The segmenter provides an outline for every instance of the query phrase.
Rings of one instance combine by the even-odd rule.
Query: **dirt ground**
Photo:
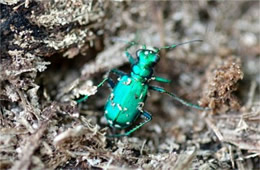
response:
[[[224,169],[255,170],[260,169],[260,19],[260,1],[230,1],[226,2],[213,0],[207,1],[142,1],[68,0],[64,1],[54,0],[0,0],[0,36],[1,40],[0,61],[0,169],[38,169],[172,169],[176,170],[191,169],[209,170],[214,169]],[[111,69],[115,68],[130,73],[131,67],[124,53],[128,42],[135,41],[142,45],[135,46],[128,51],[133,55],[143,44],[153,47],[161,47],[191,40],[204,40],[199,43],[192,43],[160,52],[160,61],[154,68],[154,74],[172,80],[170,84],[150,82],[164,88],[185,100],[211,109],[206,111],[200,111],[183,105],[168,95],[152,91],[149,92],[144,108],[152,114],[153,120],[127,137],[110,138],[105,135],[123,133],[139,124],[141,119],[128,129],[120,130],[109,127],[104,116],[104,106],[111,91],[106,84],[98,88],[97,87]],[[89,94],[89,99],[77,105],[76,99]],[[117,82],[117,76],[110,74],[113,80]]]

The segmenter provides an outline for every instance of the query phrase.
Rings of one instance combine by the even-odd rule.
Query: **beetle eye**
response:
[[[160,60],[160,57],[157,55],[156,63],[157,62],[161,61]]]
[[[140,56],[140,52],[143,50],[137,50],[136,52],[136,56],[139,57]]]

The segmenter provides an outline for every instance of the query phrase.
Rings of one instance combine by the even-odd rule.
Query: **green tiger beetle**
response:
[[[143,126],[147,123],[152,120],[152,116],[147,111],[143,110],[143,107],[147,97],[148,90],[153,90],[158,92],[167,94],[174,99],[187,106],[198,109],[203,110],[208,110],[208,108],[204,108],[198,105],[192,104],[187,102],[173,94],[160,87],[149,85],[150,81],[155,81],[163,83],[170,83],[171,81],[167,79],[153,75],[153,70],[154,66],[158,63],[160,58],[159,55],[160,50],[165,49],[172,49],[184,44],[195,42],[199,42],[202,40],[193,40],[188,42],[176,44],[177,45],[166,46],[159,48],[148,49],[144,44],[142,48],[136,51],[137,60],[127,51],[132,47],[139,44],[133,41],[128,43],[129,45],[125,48],[125,53],[132,67],[132,70],[130,74],[121,71],[116,69],[109,71],[119,76],[118,82],[119,83],[115,84],[112,79],[107,76],[97,87],[102,86],[106,81],[112,89],[112,92],[108,98],[105,107],[105,116],[109,125],[116,128],[120,129],[124,129],[130,126],[140,117],[144,119],[144,121],[130,130],[125,133],[112,135],[109,137],[116,137],[127,136]],[[88,95],[76,101],[79,103],[87,99]]]

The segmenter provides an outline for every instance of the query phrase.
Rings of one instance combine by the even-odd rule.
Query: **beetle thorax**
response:
[[[159,61],[159,56],[157,52],[152,50],[146,49],[141,49],[137,51],[136,54],[138,58],[138,62],[132,67],[132,74],[131,72],[132,77],[140,81],[145,81],[151,78],[151,77],[153,73],[153,68],[155,64]]]
[[[145,78],[149,79],[152,75],[153,73],[153,69],[152,67],[148,68],[150,67],[144,67],[143,65],[137,64],[133,66],[132,69],[132,73],[137,76],[141,76],[139,77],[143,79]]]

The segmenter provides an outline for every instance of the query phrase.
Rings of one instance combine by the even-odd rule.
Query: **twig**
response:
[[[189,153],[184,153],[179,156],[173,168],[175,170],[188,170],[190,167],[193,159],[196,155],[196,148],[192,149],[194,150],[187,152]]]
[[[246,104],[246,108],[250,108],[252,105],[255,93],[257,85],[256,81],[255,80],[251,82],[250,89],[248,95],[248,100]]]
[[[144,154],[143,153],[143,151],[146,141],[148,140],[144,140],[144,141],[140,150],[140,155]]]
[[[231,163],[233,170],[235,168],[234,157],[232,150],[232,146],[230,145],[228,146],[230,158],[231,159]]]
[[[31,163],[33,154],[35,150],[39,147],[40,143],[41,143],[40,140],[48,126],[50,121],[49,121],[56,111],[57,108],[55,108],[53,103],[52,105],[46,108],[43,112],[47,112],[48,113],[48,117],[43,121],[42,121],[40,126],[37,131],[26,139],[27,140],[25,145],[22,150],[22,153],[19,160],[15,162],[15,163],[11,169],[12,170],[27,170],[29,167]],[[41,114],[45,115],[45,113],[43,113]]]
[[[213,124],[211,120],[207,117],[206,119],[205,117],[205,120],[207,124],[214,132],[220,141],[223,141],[224,137],[223,139],[223,136],[219,130],[215,125],[216,124]]]
[[[32,113],[37,119],[39,121],[41,120],[41,116],[39,115],[35,109],[31,104],[26,98],[20,89],[16,89],[17,93],[18,93],[23,105],[25,111],[29,113]]]
[[[113,158],[111,158],[108,162],[105,168],[103,169],[106,170],[110,167],[110,166],[113,160]]]

